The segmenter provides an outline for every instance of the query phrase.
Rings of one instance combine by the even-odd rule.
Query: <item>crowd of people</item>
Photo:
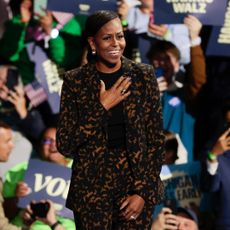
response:
[[[117,12],[102,10],[88,16],[42,9],[42,14],[34,13],[34,0],[0,0],[0,194],[0,230],[27,229],[53,229],[57,230],[92,229],[136,229],[159,230],[163,229],[218,230],[230,230],[230,201],[228,194],[230,183],[228,178],[230,149],[230,62],[228,58],[206,56],[205,52],[211,28],[203,24],[197,17],[190,15],[186,16],[182,24],[163,24],[159,25],[154,23],[154,0],[129,1],[125,0],[118,1]],[[201,163],[200,190],[211,195],[212,209],[208,226],[203,222],[200,212],[191,207],[164,207],[164,189],[160,178],[161,166],[187,164],[197,161]],[[73,211],[73,219],[57,214],[55,202],[45,197],[41,200],[31,201],[26,208],[18,207],[18,201],[30,194],[31,188],[23,181],[30,159],[37,159],[70,168],[72,173],[66,206]],[[49,208],[44,218],[34,215],[33,204],[47,204]],[[156,205],[162,208],[153,216]]]

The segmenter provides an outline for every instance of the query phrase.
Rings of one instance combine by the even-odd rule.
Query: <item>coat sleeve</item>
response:
[[[197,100],[197,96],[199,93],[202,87],[206,82],[206,66],[205,57],[202,49],[201,46],[196,46],[191,48],[191,62],[190,64],[186,66],[187,76],[187,83],[185,87],[185,90],[186,96],[190,103],[194,104]]]
[[[153,71],[151,67],[149,67],[148,75],[146,79],[146,96],[145,94],[146,101],[144,106],[145,110],[146,138],[147,136],[147,152],[145,162],[145,167],[142,184],[142,188],[139,193],[145,200],[147,199],[153,204],[159,203],[163,196],[163,185],[160,179],[161,166],[162,166],[164,158],[164,147],[165,137],[163,133],[163,128],[162,111],[160,99],[160,95],[157,82],[155,76],[153,75]]]
[[[62,88],[61,97],[60,111],[58,124],[57,131],[57,148],[64,156],[69,157],[73,157],[76,153],[78,148],[85,144],[92,139],[96,137],[102,132],[104,122],[107,116],[107,112],[102,105],[99,100],[99,95],[95,94],[95,97],[86,98],[86,96],[82,96],[80,91],[82,86],[80,85],[78,80],[74,80],[73,71],[69,74],[67,73],[64,80]],[[93,94],[96,92],[90,92]],[[79,88],[79,90],[75,89]]]

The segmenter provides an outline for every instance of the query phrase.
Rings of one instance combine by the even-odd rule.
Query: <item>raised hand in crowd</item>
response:
[[[7,101],[11,102],[14,106],[20,118],[23,119],[27,116],[28,112],[27,113],[26,100],[24,90],[22,85],[18,85],[14,87],[14,90],[10,90],[6,85],[2,85],[4,86],[0,87],[0,100]]]
[[[158,37],[164,38],[168,32],[168,30],[167,26],[163,24],[159,25],[155,24],[150,20],[149,24],[148,25],[148,32],[152,33],[153,34]]]
[[[230,128],[228,128],[218,139],[214,145],[211,150],[211,153],[215,155],[216,156],[218,156],[224,154],[224,152],[228,151],[229,149],[230,151]],[[216,158],[215,160],[217,160]]]
[[[120,17],[122,20],[127,18],[128,12],[130,7],[129,6],[126,2],[125,0],[121,0],[123,1],[119,1],[118,4],[117,12]]]
[[[177,209],[176,214],[173,214],[172,210],[171,209],[167,207],[163,207],[152,224],[151,229],[152,230],[198,230],[198,220],[197,216],[193,210],[185,208],[179,207]]]
[[[25,223],[25,224],[30,225],[36,220],[39,220],[48,225],[53,229],[58,230],[63,230],[65,229],[57,219],[56,216],[56,212],[54,204],[51,200],[42,200],[38,202],[33,201],[30,205],[29,204],[26,208],[22,213],[22,217]],[[39,205],[40,207],[40,209],[39,209],[35,207],[39,207],[35,205]]]
[[[177,216],[173,214],[171,209],[166,207],[163,207],[160,212],[157,216],[155,220],[153,221],[152,225],[151,230],[165,230],[163,229],[171,230],[178,229],[178,226],[179,224],[177,220]]]
[[[32,16],[32,1],[30,0],[23,0],[20,6],[21,21],[25,23],[28,23],[30,20]]]
[[[48,35],[50,35],[52,29],[53,17],[51,12],[50,11],[46,11],[45,9],[46,14],[43,16],[42,16],[38,14],[36,14],[39,18],[39,23],[44,32]]]
[[[48,35],[50,35],[52,29],[53,17],[51,12],[46,10],[47,9],[41,9],[43,10],[45,14],[43,15],[40,14],[35,12],[33,14],[34,15],[38,18],[39,23],[44,32]],[[23,0],[20,7],[21,17],[22,22],[28,23],[31,19],[32,15],[32,2],[31,0]]]
[[[25,197],[26,196],[31,192],[31,188],[29,187],[28,186],[24,181],[20,181],[16,186],[16,189],[15,194],[17,198]]]
[[[11,102],[15,107],[15,108],[19,115],[21,119],[24,119],[27,115],[28,113],[26,103],[26,99],[24,90],[23,86],[19,84],[20,85],[15,86],[14,89],[15,90],[9,90],[8,93],[7,101]]]
[[[189,35],[192,42],[193,40],[198,38],[201,30],[202,28],[202,24],[197,17],[196,17],[192,15],[189,15],[184,18],[184,24],[188,27],[189,33]]]

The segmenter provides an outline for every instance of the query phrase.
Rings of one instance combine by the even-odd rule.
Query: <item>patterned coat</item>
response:
[[[62,88],[61,105],[59,121],[57,132],[57,146],[59,151],[67,157],[72,157],[74,160],[72,168],[72,177],[67,202],[67,206],[74,211],[79,211],[85,208],[85,205],[98,197],[106,199],[106,193],[111,189],[106,187],[105,180],[111,175],[107,170],[107,120],[109,112],[104,109],[99,100],[100,84],[100,79],[96,69],[95,64],[88,64],[66,73]],[[131,94],[127,99],[123,101],[124,114],[126,126],[126,140],[127,154],[132,169],[133,177],[133,190],[152,205],[159,202],[163,195],[163,187],[159,176],[163,159],[164,141],[161,105],[158,87],[152,66],[144,64],[137,64],[123,57],[122,60],[122,65],[124,76],[130,76],[132,81],[130,88]]]

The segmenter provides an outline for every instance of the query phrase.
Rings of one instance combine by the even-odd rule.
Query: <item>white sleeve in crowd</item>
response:
[[[181,57],[180,59],[180,63],[184,65],[190,63],[191,58],[190,57],[190,40],[188,28],[183,24],[172,24],[168,25],[168,27],[169,31],[170,29],[171,35],[168,40],[169,41],[175,44],[178,48],[180,52]]]
[[[136,34],[147,33],[148,30],[149,16],[150,15],[142,13],[140,9],[137,7],[131,7],[129,11],[127,16],[128,26],[129,30],[134,31]]]
[[[213,162],[211,162],[207,160],[206,162],[207,164],[207,170],[210,175],[215,175],[217,171],[219,163],[217,162],[219,161]]]

